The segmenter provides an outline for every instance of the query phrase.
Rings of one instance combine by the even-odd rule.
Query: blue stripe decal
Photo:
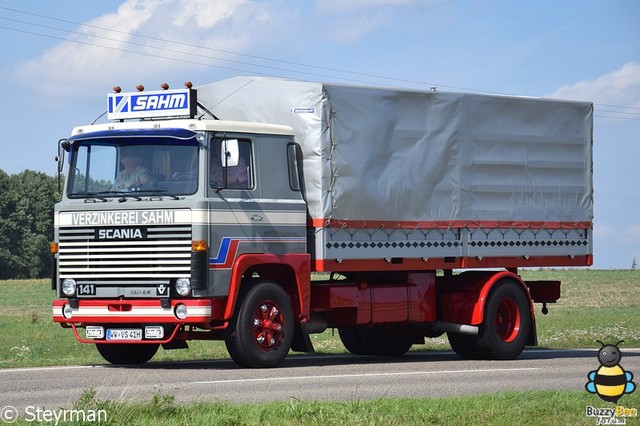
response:
[[[219,248],[215,258],[209,258],[209,266],[213,268],[229,268],[233,265],[229,264],[236,256],[239,244],[242,242],[269,243],[267,242],[294,243],[306,243],[306,237],[275,237],[263,238],[233,237],[222,237]]]

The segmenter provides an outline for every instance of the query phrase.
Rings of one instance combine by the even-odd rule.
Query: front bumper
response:
[[[58,323],[75,324],[126,324],[137,323],[206,325],[211,322],[213,310],[213,304],[211,299],[173,299],[164,302],[160,299],[113,300],[95,299],[82,299],[76,300],[72,303],[65,299],[54,300],[53,307],[53,320]],[[181,319],[176,316],[176,308],[179,304],[187,307],[187,315]],[[64,317],[63,312],[65,305],[70,305],[71,317]]]

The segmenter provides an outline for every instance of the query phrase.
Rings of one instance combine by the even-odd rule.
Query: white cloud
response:
[[[115,84],[130,85],[127,90],[139,83],[157,79],[158,84],[175,70],[187,75],[217,66],[242,68],[242,65],[225,62],[230,56],[223,52],[243,52],[268,38],[260,36],[270,27],[277,27],[276,21],[287,16],[279,0],[262,1],[238,0],[127,0],[113,13],[106,14],[71,30],[77,33],[39,57],[17,65],[14,71],[21,81],[28,81],[31,88],[41,94],[72,96],[82,90],[109,89]]]
[[[18,65],[16,71],[23,79],[39,86],[38,90],[45,93],[73,93],[73,89],[97,78],[105,78],[106,74],[116,72],[124,66],[132,65],[120,60],[124,54],[123,50],[134,48],[126,44],[132,37],[129,33],[139,31],[154,15],[163,2],[156,2],[145,0],[129,0],[120,6],[116,12],[105,15],[86,23],[91,26],[84,26],[76,30],[79,34],[73,34],[68,41],[61,43],[40,57]],[[100,28],[112,29],[112,31],[106,31]]]
[[[193,22],[199,27],[208,29],[213,27],[222,21],[232,18],[238,9],[247,4],[246,0],[205,1],[204,1],[191,1],[182,2],[180,9],[174,18],[174,22],[177,27],[182,27]]]
[[[556,91],[548,96],[552,97],[565,99],[591,101],[598,104],[622,106],[636,108],[640,108],[640,63],[635,62],[631,62],[626,64],[621,68],[601,76],[593,80],[582,81],[574,84],[562,86]]]

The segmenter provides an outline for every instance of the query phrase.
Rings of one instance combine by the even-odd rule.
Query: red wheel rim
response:
[[[262,350],[269,351],[277,348],[283,337],[284,331],[284,319],[281,311],[278,305],[272,301],[264,301],[257,306],[253,314],[253,335],[257,344]]]
[[[520,328],[521,318],[517,305],[513,299],[503,299],[500,303],[496,312],[495,319],[495,326],[498,336],[505,342],[512,342],[518,336]]]

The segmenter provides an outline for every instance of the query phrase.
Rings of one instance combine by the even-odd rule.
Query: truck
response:
[[[314,352],[310,336],[332,328],[352,355],[401,356],[415,345],[445,334],[454,352],[464,359],[515,359],[526,346],[537,346],[534,303],[541,303],[543,313],[560,298],[560,281],[524,280],[518,273],[523,268],[584,267],[592,264],[593,185],[592,180],[593,104],[589,103],[525,97],[358,86],[263,77],[237,77],[195,87],[187,82],[185,88],[126,92],[117,87],[107,97],[107,121],[76,127],[59,144],[58,167],[65,177],[62,199],[55,207],[52,258],[53,321],[72,331],[79,342],[94,344],[103,358],[111,364],[143,364],[160,349],[185,349],[192,340],[223,340],[233,361],[243,368],[265,368],[278,366],[291,351]]]

